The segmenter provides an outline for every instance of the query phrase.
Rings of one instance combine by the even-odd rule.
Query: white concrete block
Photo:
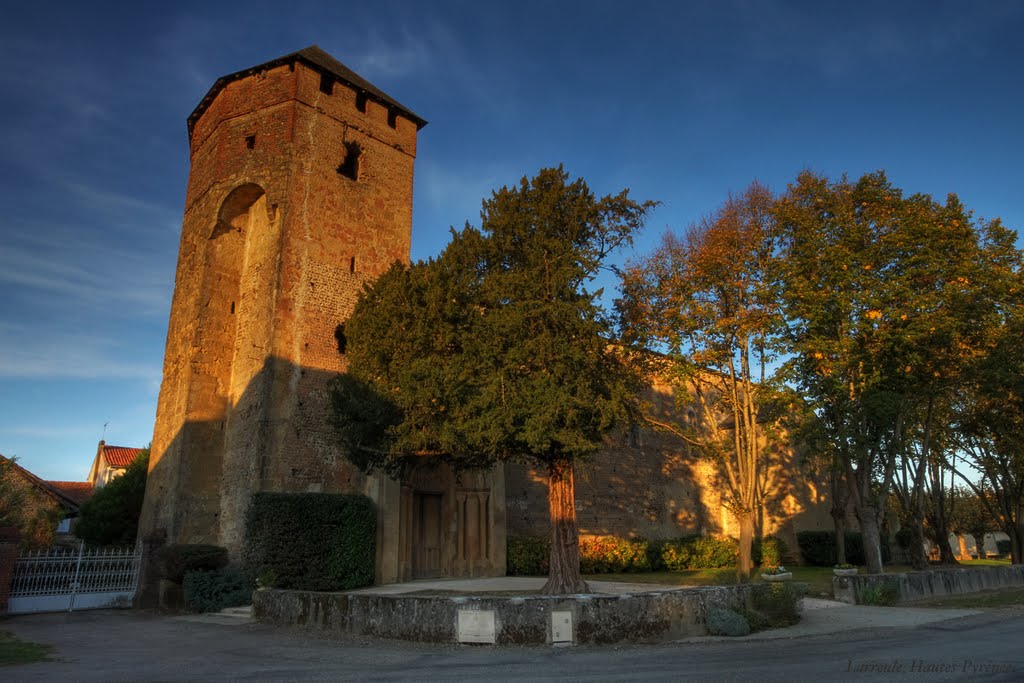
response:
[[[573,642],[573,616],[571,611],[552,611],[551,616],[552,627],[551,631],[553,644]]]
[[[458,641],[465,643],[484,643],[491,644],[495,643],[495,614],[493,610],[458,610]]]

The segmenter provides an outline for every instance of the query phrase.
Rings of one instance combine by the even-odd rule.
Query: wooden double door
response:
[[[443,507],[443,495],[439,493],[414,492],[413,499],[412,578],[417,579],[442,577]]]

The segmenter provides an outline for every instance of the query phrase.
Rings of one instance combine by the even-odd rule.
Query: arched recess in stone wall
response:
[[[198,334],[196,340],[199,347],[192,361],[193,378],[190,383],[188,436],[185,446],[190,461],[193,504],[189,516],[195,525],[216,528],[222,510],[221,495],[225,456],[231,438],[230,419],[237,402],[265,361],[258,353],[239,359],[238,349],[248,341],[240,338],[251,336],[253,277],[249,271],[254,242],[269,231],[272,221],[264,191],[259,185],[248,183],[235,188],[223,200],[203,245],[198,245],[205,253],[197,313]]]
[[[244,382],[252,377],[251,372],[234,372],[240,331],[245,336],[245,321],[251,305],[251,288],[247,271],[252,241],[260,239],[258,233],[268,231],[270,222],[267,210],[265,191],[258,185],[249,183],[236,188],[228,194],[222,203],[207,245],[206,274],[204,281],[204,352],[217,359],[217,393],[229,407],[245,390]]]

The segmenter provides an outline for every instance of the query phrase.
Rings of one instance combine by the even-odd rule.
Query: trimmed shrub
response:
[[[709,634],[727,636],[744,636],[751,633],[751,627],[744,616],[732,610],[719,608],[709,610],[706,620],[706,626]]]
[[[550,542],[547,538],[535,537],[508,536],[506,541],[507,547],[507,574],[513,576],[542,576],[547,574],[549,570]]]
[[[261,492],[253,495],[246,519],[246,534],[243,552],[245,567],[251,576],[265,575],[269,570],[276,574],[275,587],[321,591],[344,590],[372,585],[375,575],[375,535],[376,515],[371,500],[361,495],[306,493],[275,493]]]
[[[754,630],[784,627],[800,623],[800,601],[807,593],[807,584],[788,582],[768,582],[751,584],[750,609],[748,613],[748,620]]]
[[[801,554],[805,563],[813,566],[834,566],[836,562],[835,535],[833,531],[802,531],[797,534],[797,539]],[[861,532],[846,532],[845,539],[847,563],[863,566],[866,562]],[[881,545],[882,562],[890,562],[891,556],[888,540],[883,537]]]
[[[872,583],[863,587],[860,594],[860,603],[865,605],[882,606],[890,606],[895,604],[899,601],[900,595],[899,585],[894,580],[885,580],[878,582]]]
[[[650,571],[664,571],[666,568],[662,554],[665,546],[668,541],[664,540],[652,540],[647,542],[647,560]]]
[[[783,540],[773,536],[768,536],[760,538],[755,538],[753,545],[753,562],[763,568],[767,568],[776,567],[783,564],[783,558],[788,551],[788,547]]]
[[[251,584],[238,569],[222,569],[214,571],[191,571],[185,574],[183,581],[183,589],[186,606],[193,610],[201,612],[215,612],[226,608],[251,604],[253,589]]]
[[[720,568],[736,564],[738,553],[738,542],[731,538],[719,538],[707,536],[689,536],[677,540],[663,542],[661,556],[663,565],[667,570],[678,571],[686,569],[697,569]]]
[[[647,554],[648,543],[644,540],[629,540],[613,536],[580,539],[580,569],[583,574],[640,572],[651,570]]]
[[[190,572],[219,570],[227,566],[229,561],[227,549],[219,546],[202,544],[179,544],[164,546],[158,549],[157,554],[161,577],[177,584],[182,584],[185,576]]]

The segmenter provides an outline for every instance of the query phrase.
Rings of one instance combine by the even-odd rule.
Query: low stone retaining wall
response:
[[[312,630],[441,643],[473,642],[503,644],[604,644],[622,642],[655,642],[706,634],[705,615],[713,608],[742,609],[748,600],[749,586],[739,585],[617,595],[525,596],[521,597],[380,595],[348,592],[329,593],[281,590],[259,590],[254,594],[253,614],[257,621],[279,625],[298,626]]]
[[[1024,564],[998,567],[948,568],[911,572],[902,574],[860,575],[849,577],[836,577],[832,580],[835,599],[852,604],[863,604],[864,589],[869,586],[889,583],[898,589],[900,602],[976,592],[1000,588],[1024,586]]]

